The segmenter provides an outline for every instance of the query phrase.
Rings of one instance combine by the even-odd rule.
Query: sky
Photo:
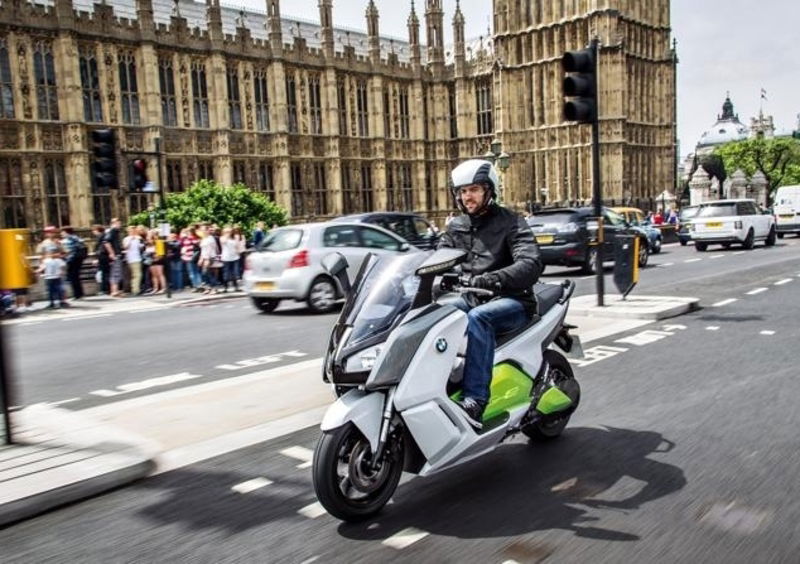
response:
[[[761,104],[766,115],[773,115],[777,129],[796,129],[800,107],[800,0],[672,0],[672,34],[678,42],[678,132],[681,144],[681,156],[691,152],[702,133],[714,124],[728,91],[741,121],[749,126],[750,117],[757,115]],[[374,0],[380,15],[379,25],[381,34],[407,39],[407,19],[411,0]],[[472,38],[487,34],[492,8],[491,0],[461,0],[461,7],[466,19],[466,36]],[[334,0],[334,23],[345,27],[366,30],[365,11],[368,0]],[[318,22],[318,0],[282,0],[281,13],[284,18],[297,17]],[[446,44],[452,42],[452,21],[456,0],[444,0]],[[421,22],[421,42],[425,43],[424,0],[416,0],[416,10]],[[247,6],[264,11],[264,0],[239,0]],[[761,99],[761,89],[766,90],[766,100]]]

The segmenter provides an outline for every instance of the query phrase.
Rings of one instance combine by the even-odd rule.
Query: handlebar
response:
[[[491,297],[495,296],[495,292],[486,289],[466,286],[462,286],[454,288],[454,291],[458,293],[472,293],[477,295],[481,295]]]

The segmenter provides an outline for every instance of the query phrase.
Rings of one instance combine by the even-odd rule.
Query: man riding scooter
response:
[[[467,335],[468,339],[463,380],[463,397],[459,403],[474,428],[482,429],[482,415],[489,398],[497,334],[515,330],[526,324],[535,312],[536,304],[531,288],[542,273],[542,265],[533,233],[523,218],[497,203],[498,176],[492,164],[483,159],[471,159],[457,166],[451,173],[451,189],[457,205],[463,214],[450,222],[445,233],[440,240],[438,247],[461,249],[469,253],[462,267],[464,274],[470,276],[470,286],[493,291],[496,296],[488,301],[471,294],[465,295],[454,305],[468,314]]]

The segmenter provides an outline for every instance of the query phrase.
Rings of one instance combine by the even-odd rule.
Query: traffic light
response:
[[[563,110],[565,120],[583,123],[593,123],[597,115],[596,49],[592,47],[581,50],[566,52],[562,58],[562,67],[567,74],[564,78],[563,85],[563,93],[565,98],[572,98],[565,100]]]
[[[131,182],[133,191],[143,191],[148,182],[147,171],[147,162],[143,159],[137,159],[132,162],[131,169]]]
[[[92,145],[92,151],[94,160],[93,165],[93,174],[95,186],[100,189],[116,189],[119,185],[117,177],[117,157],[115,136],[113,129],[99,129],[91,131]]]

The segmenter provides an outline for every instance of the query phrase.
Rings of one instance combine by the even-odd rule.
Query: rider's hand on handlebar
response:
[[[470,286],[476,288],[493,291],[496,291],[500,289],[500,283],[498,278],[496,275],[489,273],[486,273],[474,276],[470,279]]]

